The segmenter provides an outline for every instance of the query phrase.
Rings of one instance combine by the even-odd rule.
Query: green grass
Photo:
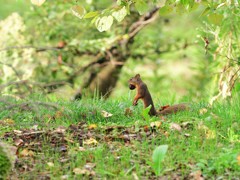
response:
[[[23,111],[18,109],[4,110],[0,112],[1,127],[0,128],[0,135],[2,140],[10,144],[14,145],[14,138],[21,138],[26,142],[23,146],[19,148],[19,153],[25,149],[33,152],[33,156],[28,156],[24,155],[17,160],[15,176],[25,179],[38,179],[39,177],[57,179],[65,177],[69,179],[86,178],[93,175],[93,178],[122,179],[132,179],[137,176],[139,179],[148,178],[156,178],[152,165],[152,154],[155,148],[160,145],[168,145],[168,150],[165,158],[163,162],[163,170],[161,175],[170,179],[177,177],[181,179],[190,178],[190,174],[199,170],[206,179],[215,179],[219,177],[226,179],[237,179],[240,175],[240,166],[237,158],[240,154],[240,115],[239,108],[240,104],[239,99],[235,99],[231,102],[220,103],[216,104],[211,108],[207,108],[207,112],[201,115],[198,110],[206,107],[206,102],[197,103],[193,104],[191,110],[186,112],[182,112],[175,115],[165,117],[163,121],[161,118],[156,117],[144,120],[142,116],[142,102],[136,107],[131,107],[131,100],[127,98],[123,98],[115,100],[105,100],[84,99],[78,102],[54,101],[59,107],[57,111],[45,105],[41,106],[33,103],[28,106],[32,107],[37,106],[33,111]],[[30,138],[29,136],[21,137],[14,135],[13,130],[22,130],[23,132],[42,131],[48,132],[48,134],[36,136]],[[170,129],[171,123],[176,123],[182,126],[181,132]],[[124,110],[130,106],[133,111],[133,116],[126,116]],[[151,128],[150,123],[154,121],[162,121],[161,126]],[[52,132],[61,126],[66,128],[64,134]],[[113,116],[106,118],[101,115],[102,110],[112,113]],[[41,97],[35,97],[33,101],[52,102],[52,100],[48,100]],[[85,143],[91,138],[95,139],[98,143]],[[97,128],[89,129],[91,124],[96,124]],[[11,134],[8,138],[4,137],[6,131]],[[9,123],[6,119],[12,119],[15,124]],[[63,141],[63,136],[72,141]],[[28,131],[34,129],[34,125],[38,125],[37,130]],[[77,126],[72,130],[70,126]],[[74,172],[81,170],[79,174]],[[21,104],[21,101],[15,102]]]

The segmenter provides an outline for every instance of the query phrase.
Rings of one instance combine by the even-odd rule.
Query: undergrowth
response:
[[[0,121],[1,139],[9,144],[18,146],[18,160],[11,175],[26,179],[50,178],[54,179],[94,178],[123,179],[144,178],[157,178],[152,166],[152,154],[155,148],[161,145],[168,145],[168,150],[163,163],[162,177],[188,179],[200,177],[211,179],[219,178],[228,179],[237,179],[240,175],[240,124],[239,99],[235,99],[229,102],[215,104],[212,108],[207,107],[207,102],[192,103],[191,110],[164,117],[143,118],[143,107],[141,103],[136,107],[131,107],[131,100],[122,98],[115,100],[84,99],[80,101],[71,102],[45,99],[41,97],[35,97],[24,101],[8,100],[16,105],[14,108],[1,104]],[[20,138],[24,142],[20,145],[16,143]],[[45,102],[40,104],[35,102]]]

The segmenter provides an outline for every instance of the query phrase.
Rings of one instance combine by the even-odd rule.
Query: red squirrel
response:
[[[134,90],[135,89],[137,90],[137,94],[135,96],[133,101],[133,105],[136,106],[138,102],[139,98],[140,99],[142,100],[144,104],[144,108],[147,108],[150,104],[151,106],[151,110],[150,108],[149,115],[151,116],[162,115],[166,115],[175,113],[179,111],[187,110],[189,108],[187,104],[185,103],[178,104],[170,106],[169,105],[165,106],[162,106],[160,110],[158,111],[156,111],[152,98],[147,86],[141,79],[139,74],[136,74],[135,76],[129,79],[129,82],[128,80],[130,90]]]

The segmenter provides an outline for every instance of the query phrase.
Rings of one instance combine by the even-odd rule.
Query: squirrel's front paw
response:
[[[133,106],[136,106],[138,104],[137,101],[133,101]]]

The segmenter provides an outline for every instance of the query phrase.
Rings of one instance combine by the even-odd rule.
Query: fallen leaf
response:
[[[82,147],[78,147],[80,148],[77,150],[82,151],[86,151],[86,149]]]
[[[85,168],[89,170],[91,170],[97,165],[95,163],[88,163],[84,165],[84,169]]]
[[[239,166],[240,164],[240,153],[237,157],[237,160]]]
[[[85,169],[78,168],[74,168],[73,171],[75,174],[80,175],[81,175],[81,174],[94,176],[96,173],[94,171]]]
[[[59,127],[52,131],[52,133],[57,133],[62,134],[66,131],[66,127],[62,126],[59,126]]]
[[[85,141],[84,139],[83,144],[88,145],[93,145],[91,144],[96,145],[98,144],[98,143],[96,139],[92,138],[86,140]]]
[[[26,149],[24,149],[19,153],[19,157],[33,157],[34,156],[34,152],[30,150]]]
[[[216,131],[214,130],[209,129],[208,127],[203,124],[203,122],[200,122],[198,125],[198,129],[203,131],[207,139],[214,139],[216,136]]]
[[[17,146],[20,146],[25,142],[21,139],[19,138],[14,140],[14,144]]]
[[[202,115],[208,112],[209,111],[205,108],[203,108],[199,110],[199,114]]]
[[[170,129],[174,130],[178,130],[176,131],[181,132],[182,129],[180,125],[176,123],[171,123],[170,125]]]
[[[53,116],[57,119],[62,118],[64,115],[62,111],[56,111],[55,115]]]
[[[162,122],[160,121],[154,121],[156,122],[151,122],[150,125],[150,127],[155,128],[159,128],[161,126]]]
[[[114,114],[112,114],[106,111],[102,110],[101,115],[106,118],[110,117]]]
[[[46,164],[50,167],[54,167],[54,163],[50,162],[49,162]]]
[[[97,127],[97,125],[95,124],[90,124],[88,127],[89,130],[94,129],[98,128]]]
[[[149,126],[145,125],[144,128],[143,126],[144,132],[148,132],[149,130]]]
[[[15,121],[11,119],[7,118],[8,119],[4,119],[0,121],[0,124],[3,125],[14,125],[15,123]]]
[[[139,180],[139,178],[135,172],[132,173],[134,180]]]
[[[203,175],[202,177],[202,173],[199,169],[198,171],[193,172],[189,174],[189,178],[195,180],[204,180]]]
[[[19,130],[13,130],[14,134],[21,135],[23,132]]]
[[[190,137],[191,135],[187,133],[185,133],[184,136],[186,137]]]
[[[81,174],[86,174],[88,172],[86,171],[88,170],[79,168],[75,168],[74,167],[73,172],[78,175]]]
[[[193,123],[188,121],[187,122],[183,122],[181,125],[182,128],[191,129],[193,129]]]
[[[133,114],[132,110],[130,108],[126,108],[125,111],[124,115],[127,116],[132,116]]]
[[[61,180],[64,180],[69,179],[69,175],[62,175],[61,178]]]

